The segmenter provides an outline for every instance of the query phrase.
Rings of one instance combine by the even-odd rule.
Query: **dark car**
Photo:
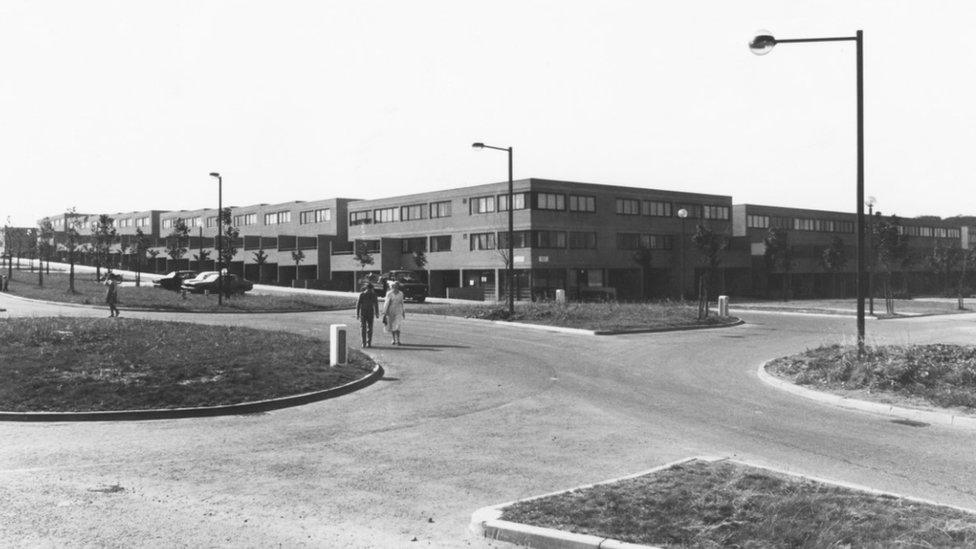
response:
[[[153,286],[159,288],[176,291],[180,289],[183,281],[191,279],[195,277],[199,274],[197,271],[187,270],[177,270],[166,274],[159,278],[153,281]]]
[[[192,279],[183,282],[181,288],[186,291],[192,293],[202,293],[207,292],[216,293],[221,289],[220,284],[222,284],[223,291],[227,294],[242,294],[253,289],[253,283],[235,274],[225,274],[218,278],[218,272],[205,272]]]
[[[375,292],[380,296],[384,296],[388,290],[391,283],[395,281],[399,283],[401,292],[404,294],[405,299],[413,300],[419,303],[424,302],[428,295],[428,289],[427,284],[423,282],[416,272],[408,270],[393,270],[378,276],[374,274],[368,275],[363,282],[368,282],[373,285]]]

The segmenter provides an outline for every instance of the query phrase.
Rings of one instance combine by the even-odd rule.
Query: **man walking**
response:
[[[105,278],[105,283],[107,286],[106,297],[105,299],[110,309],[110,317],[115,317],[119,316],[119,310],[117,309],[118,295],[118,281],[110,269]]]
[[[373,331],[374,319],[379,317],[379,311],[378,300],[372,285],[368,281],[363,285],[363,289],[358,298],[356,314],[361,323],[362,347],[372,347],[371,343]]]

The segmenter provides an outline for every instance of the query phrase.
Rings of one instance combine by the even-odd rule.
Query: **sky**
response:
[[[369,199],[507,180],[505,152],[471,149],[471,142],[514,148],[514,175],[733,196],[733,202],[845,211],[856,209],[856,95],[854,42],[779,44],[768,56],[754,56],[746,45],[759,29],[781,38],[852,36],[864,30],[866,195],[875,196],[877,211],[903,216],[976,214],[976,43],[970,35],[976,3],[964,1],[690,1],[612,0],[378,1],[70,1],[2,0],[0,12],[0,223],[34,227],[39,218],[74,208],[87,214],[216,207],[217,187],[209,172],[223,173],[223,204],[237,206],[339,197]]]

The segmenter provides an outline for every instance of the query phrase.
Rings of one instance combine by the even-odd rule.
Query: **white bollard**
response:
[[[347,325],[343,324],[330,325],[330,366],[343,365],[347,363],[348,347],[346,334],[347,332]]]
[[[566,297],[565,290],[563,289],[556,289],[555,292],[555,301],[558,303],[566,303]]]
[[[728,303],[729,299],[727,295],[722,295],[718,297],[718,301],[719,317],[729,317],[729,305]]]

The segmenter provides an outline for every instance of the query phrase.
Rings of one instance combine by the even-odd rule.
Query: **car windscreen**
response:
[[[401,282],[418,282],[417,278],[411,273],[398,273],[395,278]]]

